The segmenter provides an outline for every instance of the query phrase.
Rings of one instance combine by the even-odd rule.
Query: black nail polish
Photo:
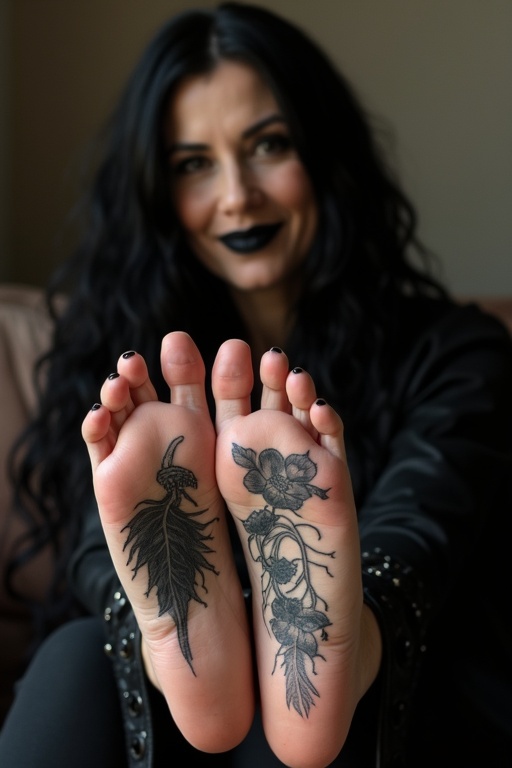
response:
[[[125,359],[128,359],[135,355],[136,354],[135,351],[131,350],[126,352],[121,356]]]
[[[272,352],[273,352],[277,353],[282,354],[282,349],[276,346],[273,347],[269,350]]]
[[[321,406],[323,406],[327,404],[326,400],[322,398],[318,398],[316,401],[316,405]]]
[[[303,369],[300,367],[296,367],[292,369],[292,372],[295,374],[299,374],[303,372]]]
[[[94,403],[91,408],[91,411],[95,411],[99,409],[101,406],[101,404],[99,403]]]
[[[111,380],[115,379],[119,377],[119,373],[115,372],[111,372],[113,373],[109,374],[108,379]]]

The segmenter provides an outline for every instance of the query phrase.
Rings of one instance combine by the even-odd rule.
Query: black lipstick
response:
[[[234,231],[220,237],[221,242],[232,251],[243,254],[247,254],[255,252],[265,247],[275,236],[282,226],[282,222],[277,224],[255,226],[243,231]]]

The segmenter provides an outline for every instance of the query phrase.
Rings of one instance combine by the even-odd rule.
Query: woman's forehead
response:
[[[274,116],[283,117],[273,92],[255,68],[239,62],[223,61],[213,71],[203,74],[189,76],[183,80],[174,93],[169,103],[165,122],[167,131],[172,133],[175,140],[187,139],[192,140],[197,136],[220,129],[235,133],[243,133],[253,126]]]

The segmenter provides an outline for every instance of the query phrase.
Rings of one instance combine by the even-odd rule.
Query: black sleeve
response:
[[[106,606],[110,604],[112,596],[119,586],[119,581],[106,542],[96,504],[93,499],[88,508],[82,528],[81,539],[72,555],[68,568],[68,578],[71,589],[75,597],[91,615],[102,616]]]
[[[141,635],[129,602],[121,586],[107,546],[96,504],[90,503],[83,528],[81,540],[70,561],[68,572],[69,581],[75,596],[88,612],[103,619],[105,631],[105,652],[111,658],[123,717],[127,761],[130,767],[148,768],[152,765],[153,747],[153,732],[148,691],[149,682],[145,674],[141,653]]]
[[[382,689],[380,724],[381,765],[387,765],[403,753],[411,695],[429,649],[430,625],[450,601],[461,603],[458,590],[463,574],[467,590],[472,590],[471,581],[477,552],[481,587],[488,576],[488,596],[496,589],[491,580],[499,555],[488,546],[491,531],[499,531],[504,537],[509,529],[512,468],[512,340],[500,322],[483,314],[475,307],[453,309],[421,336],[398,370],[394,390],[394,421],[389,433],[384,468],[359,513],[365,600],[377,616],[383,636],[384,654],[380,678]]]

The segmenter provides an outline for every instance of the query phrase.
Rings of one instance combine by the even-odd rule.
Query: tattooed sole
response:
[[[318,639],[324,643],[328,638],[326,628],[330,623],[327,613],[328,605],[315,591],[311,575],[314,568],[322,568],[332,577],[328,567],[321,562],[321,558],[334,558],[334,552],[323,553],[307,542],[306,531],[313,532],[315,541],[322,539],[318,528],[302,521],[299,511],[308,499],[315,496],[323,500],[328,498],[328,492],[311,483],[317,472],[317,467],[308,454],[290,454],[286,458],[274,448],[264,449],[259,455],[252,449],[232,444],[232,457],[236,464],[247,470],[242,482],[249,493],[261,495],[265,504],[251,513],[247,519],[241,521],[248,536],[247,546],[252,560],[261,566],[261,582],[263,619],[279,646],[275,659],[273,675],[279,662],[286,680],[286,700],[289,710],[292,706],[300,716],[307,717],[319,694],[311,679],[315,673],[316,660],[324,658],[319,651]]]
[[[136,505],[137,514],[121,530],[129,530],[123,549],[128,549],[127,566],[132,563],[133,579],[143,565],[147,567],[148,577],[147,597],[156,589],[160,617],[167,613],[175,623],[180,647],[184,657],[195,675],[188,631],[188,613],[190,602],[195,601],[207,605],[198,592],[198,582],[206,595],[205,571],[219,574],[206,556],[214,552],[209,543],[213,538],[208,529],[217,518],[204,522],[199,519],[209,510],[188,511],[183,508],[184,499],[197,508],[197,504],[186,489],[197,489],[197,479],[193,472],[174,463],[174,454],[185,438],[181,435],[172,440],[164,455],[161,466],[156,475],[157,482],[166,490],[162,499],[145,499]]]

